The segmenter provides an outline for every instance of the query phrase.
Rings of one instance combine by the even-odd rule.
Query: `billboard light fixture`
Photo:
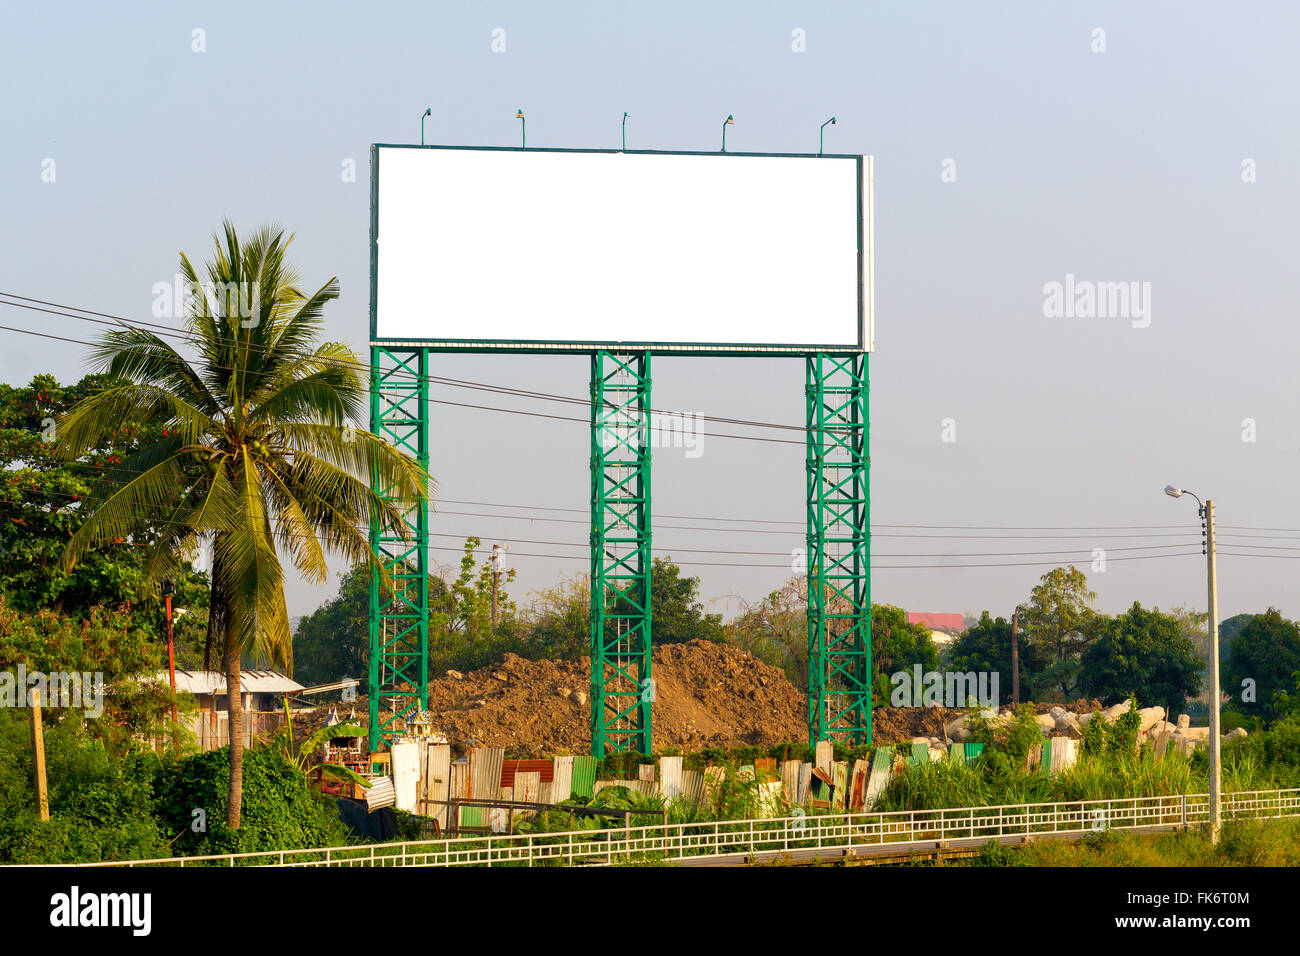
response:
[[[515,117],[521,121],[521,148],[526,148],[526,120],[522,109],[518,109]]]
[[[836,117],[832,116],[830,119],[821,124],[819,135],[819,156],[823,154],[824,142],[824,130],[826,125],[836,125]]]
[[[623,151],[626,151],[626,122],[629,117],[629,113],[625,111],[623,114],[622,125],[622,147]]]
[[[728,125],[734,125],[734,115],[729,114],[722,126],[722,145],[721,152],[725,153],[726,149],[726,129]]]
[[[421,117],[420,126],[421,124],[421,146],[425,145],[425,119],[431,116],[431,108],[426,108]]]

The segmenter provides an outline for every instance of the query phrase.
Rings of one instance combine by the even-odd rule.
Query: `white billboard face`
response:
[[[579,350],[585,346],[716,352],[796,352],[872,348],[871,157],[846,157],[398,147],[378,146],[372,159],[372,339],[449,348]]]

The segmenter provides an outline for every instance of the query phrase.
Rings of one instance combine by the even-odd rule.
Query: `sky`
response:
[[[1293,49],[1300,9],[1287,4],[1117,3],[369,3],[6,4],[0,12],[0,291],[153,322],[157,283],[173,283],[180,251],[206,258],[223,217],[245,232],[274,221],[296,234],[291,253],[309,286],[337,275],[343,293],[327,311],[327,334],[364,353],[368,331],[369,144],[418,142],[422,112],[431,144],[517,145],[523,108],[531,147],[617,147],[626,110],[629,149],[715,150],[726,115],[730,151],[816,152],[819,125],[828,118],[826,151],[871,154],[875,163],[876,349],[870,358],[872,599],[916,610],[1008,614],[1051,566],[1074,563],[1086,571],[1101,610],[1206,605],[1195,503],[1160,494],[1170,482],[1217,502],[1221,617],[1273,607],[1300,616],[1293,584],[1300,557],[1298,354],[1292,267],[1300,208],[1300,82]],[[437,481],[432,559],[453,565],[465,535],[509,544],[515,600],[587,569],[588,427],[583,423],[445,404],[449,401],[565,415],[564,405],[433,385],[431,469]],[[786,432],[711,424],[708,430],[788,439],[784,442],[705,437],[700,450],[656,448],[653,467],[654,547],[699,577],[708,608],[731,617],[782,584],[804,539],[804,448]],[[654,357],[653,405],[710,416],[802,425],[804,372],[801,359]],[[431,374],[575,397],[588,394],[584,356],[435,356]],[[20,384],[45,371],[72,382],[86,371],[84,346],[0,329],[0,380]],[[0,325],[82,339],[100,331],[89,323],[0,306]],[[1135,283],[1129,310],[1117,316],[1060,294],[1088,283]],[[305,614],[334,593],[335,575],[325,586],[288,583],[289,613]]]

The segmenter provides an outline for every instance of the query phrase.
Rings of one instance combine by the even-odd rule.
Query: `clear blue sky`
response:
[[[1293,266],[1300,199],[1296,7],[1282,4],[798,3],[7,4],[1,14],[0,289],[149,320],[155,282],[172,281],[179,249],[203,257],[223,216],[247,230],[272,219],[298,233],[294,251],[308,282],[339,276],[343,295],[329,314],[329,333],[362,349],[367,331],[368,144],[418,141],[420,113],[431,105],[430,142],[514,145],[523,107],[531,146],[616,146],[625,109],[631,148],[716,149],[722,118],[735,114],[727,145],[738,151],[815,151],[819,123],[834,113],[827,148],[876,156],[877,350],[872,357],[872,500],[877,554],[1071,550],[1049,557],[878,559],[877,564],[940,564],[940,568],[875,570],[873,597],[917,610],[1009,612],[1047,567],[958,568],[959,563],[1072,560],[1088,568],[1093,550],[1165,543],[1146,530],[1134,538],[1021,539],[1006,529],[967,539],[892,538],[886,525],[1118,526],[1182,525],[1197,531],[1194,505],[1159,494],[1168,481],[1216,498],[1222,525],[1300,529],[1295,489],[1300,450]],[[443,499],[585,509],[588,483],[584,425],[435,405],[433,466]],[[655,455],[655,513],[788,520],[789,534],[702,533],[655,526],[655,547],[786,552],[803,544],[803,452],[799,446],[707,439],[700,459],[666,448]],[[655,359],[655,406],[797,425],[803,413],[803,368],[798,360]],[[520,552],[573,553],[572,561],[517,556],[515,597],[587,568],[582,513],[533,512],[580,522],[524,522],[449,513],[505,509],[443,503],[434,528],[444,548],[470,532]],[[1089,573],[1102,608],[1205,603],[1201,556],[1120,562],[1112,549],[1105,573]],[[1043,286],[1070,274],[1082,280],[1150,282],[1152,321],[1045,317]],[[588,372],[582,357],[440,357],[435,373],[583,396]],[[1227,555],[1219,568],[1222,615],[1276,606],[1298,615],[1293,560]],[[80,347],[0,331],[0,377],[18,384],[45,370],[72,381],[84,371]],[[758,599],[787,576],[781,569],[696,566],[706,598]],[[88,338],[94,326],[2,308],[0,323]],[[304,613],[332,591],[292,584],[290,613]],[[782,556],[699,556],[700,560],[781,564]],[[434,398],[479,401],[471,392],[438,387]],[[536,410],[536,403],[494,397],[487,403]],[[955,420],[957,441],[942,442],[942,421]],[[505,53],[491,52],[494,29],[505,30]],[[806,53],[792,50],[794,30],[805,30]],[[1255,420],[1256,441],[1241,441],[1246,418]],[[192,52],[194,29],[203,29],[206,52]],[[55,182],[42,182],[44,160],[54,159]],[[340,176],[346,160],[356,160],[356,182]]]

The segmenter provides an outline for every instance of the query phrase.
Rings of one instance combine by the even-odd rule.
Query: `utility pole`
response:
[[[1018,605],[1013,611],[1011,638],[1012,688],[1013,706],[1019,706],[1020,700],[1018,631]]]
[[[501,553],[499,544],[493,544],[491,559],[492,573],[492,588],[491,623],[494,631],[497,625],[498,611],[498,597],[501,568]]]
[[[169,661],[169,674],[172,697],[173,741],[173,755],[179,759],[178,728],[178,717],[176,701],[176,688],[173,615],[172,598],[174,590],[174,581],[169,578],[164,581],[162,590],[164,599],[166,620],[166,627]]]
[[[1209,735],[1210,759],[1210,836],[1213,843],[1218,843],[1221,831],[1220,696],[1219,628],[1217,610],[1217,582],[1213,499],[1207,499],[1203,508],[1206,538],[1208,603],[1208,625],[1210,642],[1210,680],[1211,702]]]
[[[1208,604],[1207,627],[1209,640],[1210,718],[1208,740],[1210,783],[1209,806],[1209,833],[1212,843],[1218,843],[1221,833],[1220,688],[1219,633],[1217,606],[1217,580],[1213,498],[1203,501],[1193,493],[1169,484],[1164,490],[1165,494],[1177,498],[1190,493],[1199,505],[1198,514],[1203,519],[1204,552],[1207,557],[1207,578]]]
[[[33,688],[30,695],[30,703],[32,715],[33,748],[34,758],[34,777],[40,820],[49,821],[49,811],[45,756],[43,741],[42,710],[39,689]]]

